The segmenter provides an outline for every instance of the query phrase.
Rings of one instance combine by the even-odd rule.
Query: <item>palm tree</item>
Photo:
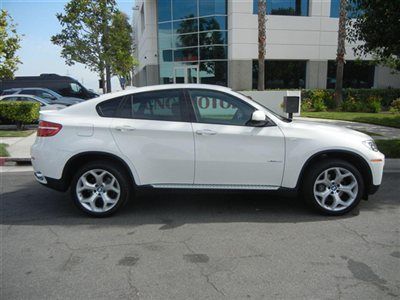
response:
[[[262,92],[265,88],[265,59],[266,37],[266,0],[258,0],[258,90]]]
[[[340,0],[339,26],[338,33],[338,38],[337,55],[336,59],[337,65],[336,73],[335,94],[335,101],[337,107],[342,103],[343,99],[343,76],[345,59],[346,49],[345,51],[346,28],[347,10],[348,0]]]

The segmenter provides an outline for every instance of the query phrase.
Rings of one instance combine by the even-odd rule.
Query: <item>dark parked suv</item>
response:
[[[90,99],[98,96],[98,94],[88,90],[81,84],[76,80],[70,77],[66,76],[62,76],[55,74],[42,74],[39,76],[30,76],[16,77],[13,79],[0,80],[0,93],[5,90],[15,88],[23,88],[30,87],[45,88],[50,89],[65,97],[74,97],[84,99]]]

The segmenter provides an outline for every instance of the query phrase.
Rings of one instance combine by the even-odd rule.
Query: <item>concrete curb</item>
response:
[[[4,166],[18,164],[31,164],[31,162],[30,158],[23,158],[5,157],[0,157],[0,166]]]

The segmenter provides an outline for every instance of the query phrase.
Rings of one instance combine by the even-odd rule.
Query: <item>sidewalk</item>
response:
[[[362,131],[370,135],[374,140],[383,139],[400,139],[400,129],[398,128],[389,127],[371,124],[362,123],[346,121],[338,120],[325,119],[311,118],[299,117],[295,117],[294,120],[305,121],[323,123],[344,127],[355,130]],[[374,133],[379,135],[372,135],[369,133]]]
[[[4,164],[4,162],[30,162],[30,148],[33,144],[36,138],[36,131],[28,137],[4,137],[0,138],[0,143],[8,144],[7,150],[10,155],[9,157],[0,160],[0,165]]]

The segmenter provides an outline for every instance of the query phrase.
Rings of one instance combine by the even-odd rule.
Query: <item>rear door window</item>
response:
[[[158,91],[133,94],[127,97],[119,112],[118,116],[122,118],[141,119],[150,120],[183,122],[189,120],[187,119],[186,106],[184,100],[183,95],[181,90],[164,90]]]
[[[124,97],[118,97],[113,99],[107,100],[98,104],[96,107],[96,109],[99,115],[103,117],[115,117],[117,110]]]

